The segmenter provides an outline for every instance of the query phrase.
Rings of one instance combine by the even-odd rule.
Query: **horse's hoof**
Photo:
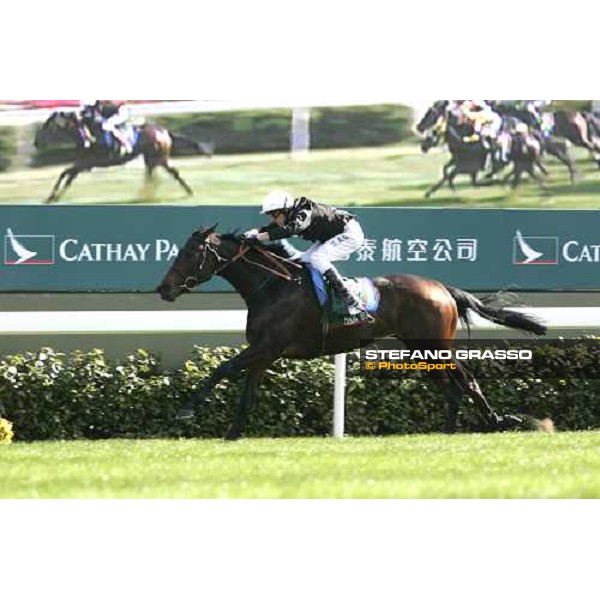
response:
[[[509,428],[513,427],[517,428],[523,426],[524,422],[524,419],[517,415],[505,414],[503,417],[503,421],[505,428]]]
[[[188,420],[193,418],[194,414],[194,410],[190,408],[182,408],[175,419],[180,420]]]

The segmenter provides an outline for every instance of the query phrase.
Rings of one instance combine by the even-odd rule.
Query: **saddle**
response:
[[[299,268],[308,270],[316,298],[323,311],[323,333],[325,337],[331,329],[357,326],[367,322],[372,322],[368,313],[349,306],[343,298],[339,297],[333,288],[318,271],[309,264],[305,264]],[[372,280],[368,278],[343,278],[344,282],[361,301],[369,313],[377,311],[380,300],[380,293]],[[269,258],[270,262],[276,266],[277,270],[266,269],[288,280],[293,280],[289,272],[274,255],[259,246],[258,248],[265,257]]]
[[[316,269],[307,265],[311,278],[316,297],[323,310],[324,329],[325,333],[334,328],[340,328],[358,326],[364,323],[367,315],[362,311],[349,307],[345,300],[339,297],[330,285]],[[344,278],[344,282],[363,303],[369,312],[375,312],[378,308],[380,300],[380,293],[370,278]]]
[[[111,154],[122,156],[122,150],[120,142],[108,131],[103,131],[99,125],[92,127],[86,123],[84,131],[90,144],[94,144],[103,148]],[[118,128],[124,135],[134,152],[139,141],[140,135],[139,128],[129,125]]]
[[[134,152],[140,137],[139,129],[130,125],[119,127],[119,131],[122,133],[132,149],[132,153]],[[112,153],[123,155],[123,152],[120,141],[115,138],[109,131],[103,131],[103,136],[102,140],[104,147],[108,149]]]

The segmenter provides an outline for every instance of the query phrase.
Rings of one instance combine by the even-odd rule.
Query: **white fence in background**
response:
[[[0,334],[6,336],[21,336],[47,334],[71,335],[84,334],[133,334],[149,333],[158,334],[215,332],[234,333],[246,331],[247,310],[204,311],[103,311],[47,312],[0,312]],[[513,307],[513,310],[529,313],[543,320],[550,329],[573,329],[600,328],[600,307],[561,307],[521,308]],[[335,357],[333,436],[340,439],[344,434],[344,409],[346,366],[346,356],[342,354]],[[474,330],[498,330],[502,328],[471,313]]]
[[[243,100],[209,100],[171,101],[143,104],[129,104],[129,110],[133,119],[154,116],[173,114],[183,114],[236,111],[243,110],[280,109],[297,109],[305,110],[310,107],[363,106],[378,104],[403,104],[411,106],[414,102],[404,100],[378,97],[354,99],[350,98],[337,98],[313,96],[297,98],[293,101],[283,99],[270,101],[257,99]],[[60,106],[50,109],[20,109],[0,111],[0,126],[16,126],[29,125],[45,121],[53,111],[60,110]],[[64,111],[74,111],[74,106],[65,106]]]

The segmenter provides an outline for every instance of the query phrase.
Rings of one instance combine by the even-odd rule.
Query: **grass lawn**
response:
[[[600,498],[600,432],[570,432],[550,435],[526,433],[474,435],[421,435],[379,438],[347,438],[341,441],[321,438],[284,439],[248,439],[235,443],[226,443],[219,440],[134,440],[21,443],[0,447],[0,498]]]
[[[200,158],[179,159],[174,162],[196,193],[189,199],[175,181],[163,171],[159,173],[158,184],[152,190],[144,186],[143,166],[138,162],[127,166],[101,170],[81,175],[64,197],[64,204],[95,204],[100,203],[123,204],[139,203],[210,204],[259,204],[264,194],[276,188],[289,188],[294,194],[303,194],[332,203],[348,205],[520,208],[597,208],[600,189],[600,171],[583,150],[572,148],[573,156],[577,158],[582,180],[574,186],[569,185],[566,169],[552,158],[547,160],[551,177],[546,181],[551,194],[542,195],[538,186],[529,180],[516,192],[498,185],[474,189],[463,175],[458,177],[456,193],[444,188],[427,201],[423,197],[425,190],[440,177],[441,168],[449,156],[438,149],[425,156],[413,142],[389,147],[313,151],[307,159],[293,160],[285,153],[217,156],[211,160]],[[0,203],[26,203],[39,204],[49,193],[62,168],[50,167],[0,173]]]

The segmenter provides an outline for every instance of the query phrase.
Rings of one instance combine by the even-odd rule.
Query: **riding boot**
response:
[[[349,307],[354,308],[358,310],[366,315],[366,320],[373,323],[373,317],[369,314],[361,300],[346,286],[344,282],[335,269],[329,269],[322,275],[327,279],[334,290],[341,298],[345,300]]]

